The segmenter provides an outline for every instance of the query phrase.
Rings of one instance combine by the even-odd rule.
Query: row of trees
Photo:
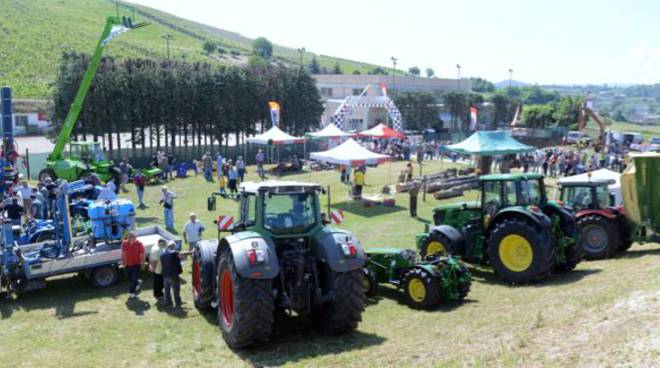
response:
[[[144,155],[145,146],[160,147],[160,146],[226,144],[231,134],[236,136],[236,142],[270,124],[267,102],[273,100],[278,101],[282,107],[281,116],[281,128],[294,134],[301,134],[312,126],[317,127],[323,108],[314,80],[305,71],[267,64],[238,67],[226,67],[200,63],[144,59],[127,59],[120,62],[110,58],[104,58],[93,81],[74,132],[76,138],[99,140],[105,138],[110,150],[122,150],[127,145],[134,149],[141,147]],[[64,53],[55,84],[53,122],[57,129],[61,126],[89,62],[89,56],[76,53]],[[130,138],[123,142],[119,136],[127,132]]]

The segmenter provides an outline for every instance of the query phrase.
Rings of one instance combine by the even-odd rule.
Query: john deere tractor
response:
[[[417,244],[422,256],[437,253],[447,253],[459,255],[467,262],[478,264],[490,264],[499,278],[510,283],[525,283],[546,279],[553,271],[566,272],[571,270],[582,260],[584,252],[578,240],[578,234],[574,214],[562,205],[547,199],[542,174],[494,174],[480,177],[480,200],[472,204],[464,203],[444,205],[435,209],[433,217],[435,226],[425,233],[417,236]]]
[[[332,335],[356,329],[366,302],[362,268],[365,262],[365,255],[359,241],[349,232],[325,226],[318,197],[323,188],[315,184],[291,182],[267,181],[259,183],[242,183],[239,194],[239,219],[234,223],[222,215],[217,222],[221,231],[227,223],[231,223],[228,236],[219,236],[219,240],[202,241],[193,253],[192,272],[193,298],[198,309],[217,308],[217,317],[224,340],[232,348],[242,348],[269,340],[275,315],[281,316],[292,313],[310,317],[317,328]],[[208,200],[210,210],[215,209],[215,195]]]

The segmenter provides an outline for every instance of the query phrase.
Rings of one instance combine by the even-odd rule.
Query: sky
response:
[[[135,3],[145,5],[205,24],[240,33],[251,38],[264,36],[274,43],[295,48],[303,47],[316,53],[329,55],[391,67],[391,56],[398,58],[397,67],[405,69],[416,65],[423,71],[430,66],[438,77],[457,77],[456,64],[460,64],[462,77],[481,77],[496,82],[508,80],[511,68],[514,80],[542,84],[639,84],[660,83],[660,0],[454,0],[381,0],[281,1],[232,0],[129,0]]]

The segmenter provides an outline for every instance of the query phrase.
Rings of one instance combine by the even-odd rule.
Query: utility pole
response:
[[[304,68],[303,61],[304,63],[303,58],[304,54],[306,51],[307,50],[303,47],[301,48],[299,48],[298,51],[300,55],[300,68],[301,70]]]
[[[398,59],[393,56],[391,58],[393,64],[392,71],[392,91],[394,95],[396,90],[395,80],[396,68],[396,64]]]
[[[512,86],[512,79],[513,69],[511,68],[509,68],[509,84],[508,82],[509,90]]]
[[[174,38],[174,36],[168,33],[161,36],[163,38],[166,40],[167,50],[167,55],[168,65],[170,61],[170,40]]]
[[[460,64],[456,64],[457,72],[457,84],[458,90],[460,93],[461,83],[461,68]]]

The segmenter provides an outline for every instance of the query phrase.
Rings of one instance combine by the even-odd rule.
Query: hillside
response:
[[[97,0],[4,0],[0,17],[0,84],[13,86],[17,98],[45,98],[49,96],[62,52],[69,50],[92,52],[107,15],[116,13],[114,2]],[[197,23],[146,7],[123,4],[120,11],[129,15],[135,11],[137,18],[152,23],[149,27],[125,34],[115,40],[107,49],[106,55],[120,58],[129,57],[166,57],[166,46],[162,35],[168,33],[175,36],[170,45],[171,57],[193,61],[204,61],[221,64],[244,64],[250,54],[252,40],[237,33]],[[325,56],[317,55],[321,67],[332,68],[337,62],[345,73],[351,73],[355,70],[366,72],[376,66]],[[285,63],[299,63],[299,55],[296,49],[275,45],[274,50],[275,59]],[[205,40],[213,40],[226,50],[226,55],[214,54],[207,56],[203,53],[202,45]],[[308,52],[305,56],[305,63],[309,63],[313,54]]]

